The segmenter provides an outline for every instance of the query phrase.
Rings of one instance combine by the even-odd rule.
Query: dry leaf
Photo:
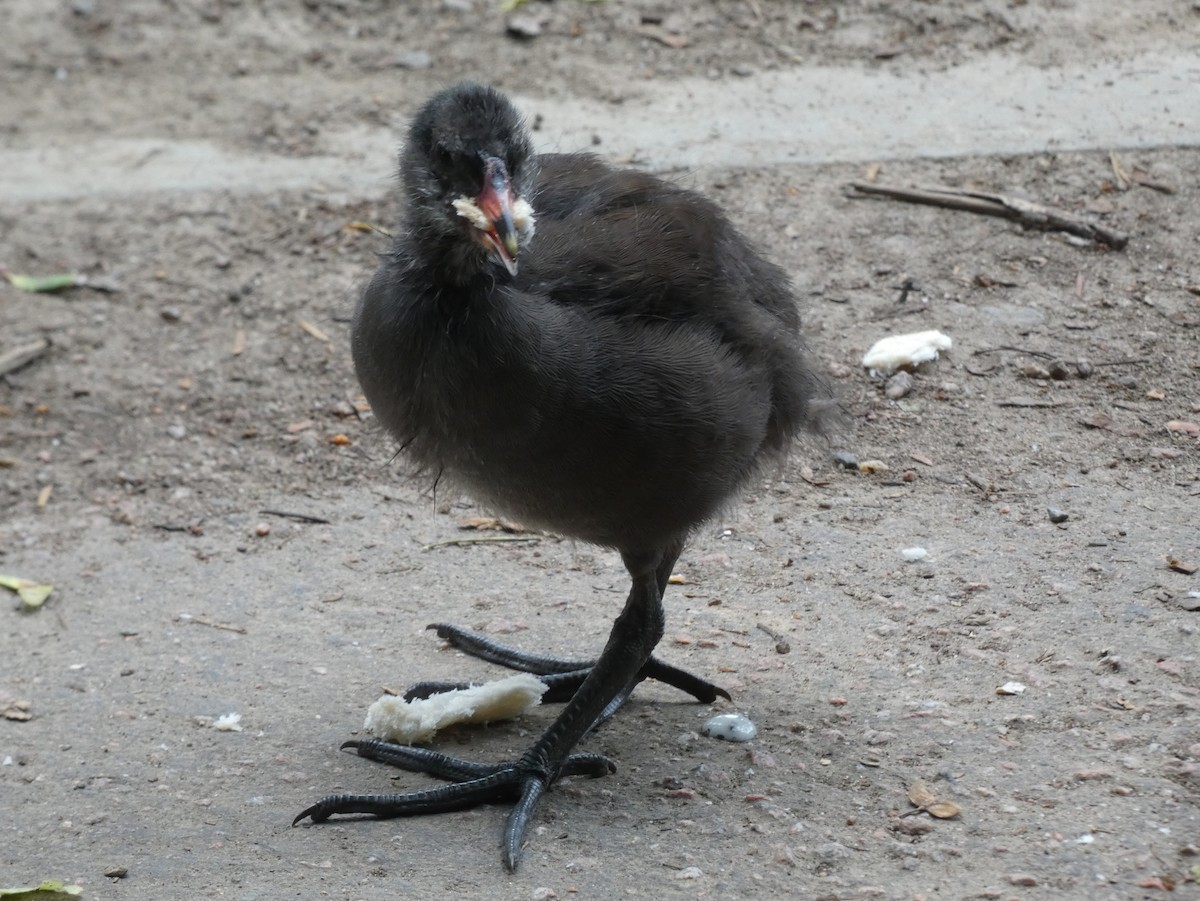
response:
[[[16,592],[26,608],[34,609],[40,607],[53,591],[53,586],[48,584],[39,584],[29,580],[14,576],[0,575],[0,586]]]
[[[923,781],[919,779],[914,781],[908,790],[907,796],[910,802],[915,806],[919,808],[925,809],[931,804],[937,803],[937,799],[933,792],[932,793]]]
[[[1169,568],[1177,572],[1188,575],[1194,575],[1199,567],[1196,564],[1178,559],[1170,556],[1167,560]]]
[[[33,717],[30,712],[31,704],[28,700],[4,699],[0,701],[0,715],[6,719],[14,721],[28,721]]]
[[[943,801],[940,801],[925,805],[924,809],[931,815],[940,819],[948,819],[958,816],[961,810],[958,806],[951,802]]]

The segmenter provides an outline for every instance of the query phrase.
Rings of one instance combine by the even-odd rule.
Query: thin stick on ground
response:
[[[852,182],[851,187],[862,194],[877,195],[903,201],[959,210],[1013,220],[1027,228],[1051,231],[1061,231],[1101,243],[1118,250],[1123,249],[1128,241],[1128,236],[1064,212],[1029,201],[1005,195],[935,186],[930,188],[906,188],[859,182]]]

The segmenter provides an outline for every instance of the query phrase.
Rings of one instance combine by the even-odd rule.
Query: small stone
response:
[[[703,873],[698,867],[692,866],[679,870],[674,876],[675,879],[684,880],[691,880],[703,878]]]
[[[255,535],[258,537],[267,537],[271,532],[271,528],[269,524],[260,522],[255,529]]]
[[[911,547],[900,550],[901,555],[906,562],[915,562],[923,560],[928,556],[927,550],[922,547]]]
[[[395,65],[400,68],[411,70],[420,70],[429,68],[433,62],[432,56],[427,52],[423,50],[414,50],[400,53],[396,59]]]
[[[541,21],[536,17],[531,15],[518,13],[510,16],[506,21],[506,32],[512,36],[522,39],[531,39],[540,35],[542,31]]]
[[[171,322],[178,322],[181,318],[181,313],[176,307],[165,307],[160,312],[160,316],[164,321]]]
[[[755,70],[754,67],[746,63],[739,63],[732,66],[731,71],[734,75],[741,77],[749,77],[755,74]]]
[[[1008,875],[1008,880],[1012,885],[1032,887],[1038,885],[1038,881],[1036,877],[1030,874],[1020,873],[1013,873]]]
[[[187,434],[187,430],[185,426],[181,424],[173,424],[167,428],[167,433],[173,440],[182,440]]]
[[[1049,374],[1051,378],[1058,381],[1062,381],[1071,378],[1072,372],[1063,361],[1054,361],[1049,368]]]
[[[1058,508],[1051,507],[1046,510],[1050,521],[1055,524],[1059,524],[1065,522],[1069,519],[1069,515],[1064,511]]]
[[[893,400],[897,400],[906,396],[911,392],[913,385],[913,380],[911,375],[906,371],[901,370],[889,378],[885,384],[884,394],[887,398]]]
[[[705,723],[701,732],[706,736],[722,740],[734,742],[748,742],[757,736],[757,730],[754,724],[746,717],[739,714],[722,714],[713,717]]]
[[[128,873],[127,867],[121,866],[111,867],[104,871],[104,875],[109,878],[114,878],[118,879],[126,877]]]

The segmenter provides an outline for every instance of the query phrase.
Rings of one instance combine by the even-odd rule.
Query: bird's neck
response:
[[[413,266],[422,270],[421,274],[431,286],[453,287],[456,291],[486,290],[491,288],[503,273],[485,254],[482,249],[464,241],[461,235],[434,234],[414,227],[408,234],[408,255]]]

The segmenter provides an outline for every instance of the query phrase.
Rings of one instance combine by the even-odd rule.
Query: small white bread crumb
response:
[[[240,725],[241,715],[238,713],[229,713],[221,716],[212,723],[213,728],[219,731],[230,732],[241,732],[244,728]]]
[[[405,744],[428,742],[439,730],[458,723],[482,723],[510,719],[539,704],[547,686],[536,677],[526,672],[466,689],[450,691],[427,698],[408,701],[396,696],[385,695],[372,704],[368,710],[364,726],[365,730],[387,741]]]
[[[452,205],[460,217],[466,218],[471,225],[482,231],[491,231],[493,227],[489,219],[471,198],[463,196],[452,201]]]
[[[878,340],[865,354],[861,364],[874,375],[889,375],[899,369],[907,367],[912,367],[924,362],[938,359],[940,351],[952,349],[952,341],[947,335],[935,330],[891,336]]]

